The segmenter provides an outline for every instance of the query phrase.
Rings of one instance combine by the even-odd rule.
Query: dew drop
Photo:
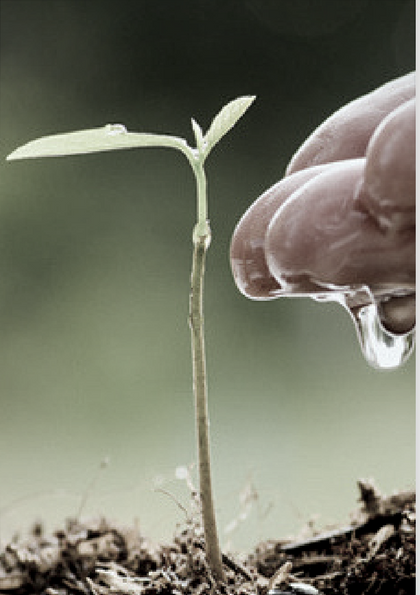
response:
[[[105,127],[105,131],[110,135],[116,135],[123,134],[127,133],[127,130],[125,126],[121,124],[107,124]]]
[[[362,307],[349,310],[355,323],[362,351],[367,362],[373,367],[383,369],[394,369],[399,367],[406,362],[414,349],[415,341],[415,327],[407,333],[403,334],[394,334],[386,330],[381,323],[376,304],[372,303]]]

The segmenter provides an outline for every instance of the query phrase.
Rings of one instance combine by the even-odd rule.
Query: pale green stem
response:
[[[196,175],[198,199],[198,219],[193,236],[193,252],[189,320],[191,332],[191,339],[196,420],[201,509],[204,531],[207,562],[214,577],[218,582],[224,582],[225,578],[223,568],[214,509],[211,474],[207,380],[204,330],[203,297],[205,266],[206,253],[209,246],[211,237],[207,217],[206,180],[202,163],[198,163],[194,169]]]
[[[215,579],[221,582],[224,581],[224,577],[215,516],[212,492],[209,433],[208,399],[207,386],[203,307],[203,291],[206,253],[208,244],[206,236],[201,236],[194,243],[191,279],[190,310],[190,319],[193,371],[193,380],[195,399],[200,489],[201,508],[204,530],[207,561]]]
[[[209,247],[211,237],[210,234],[210,229],[208,225],[207,189],[207,184],[203,162],[200,160],[195,163],[194,170],[196,179],[197,193],[197,224],[194,231],[194,238],[197,237],[206,236]]]

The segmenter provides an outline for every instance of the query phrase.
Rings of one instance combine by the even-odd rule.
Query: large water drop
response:
[[[380,320],[376,304],[373,303],[350,311],[356,326],[363,354],[369,364],[376,368],[385,369],[399,368],[409,357],[414,349],[415,341],[415,327],[407,333],[403,334],[393,334],[385,329]]]

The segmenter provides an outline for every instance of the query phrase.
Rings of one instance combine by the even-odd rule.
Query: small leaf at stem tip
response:
[[[236,123],[244,114],[256,98],[255,96],[242,96],[226,104],[214,118],[204,138],[204,142],[206,143],[206,156],[211,150],[221,139]]]
[[[203,133],[201,128],[199,124],[192,118],[191,117],[191,122],[193,130],[195,136],[196,144],[197,148],[200,152],[204,150],[204,142]]]
[[[18,148],[7,157],[7,161],[20,159],[44,157],[50,157],[82,154],[122,149],[149,147],[169,147],[184,151],[187,146],[185,140],[177,137],[166,135],[128,132],[123,124],[108,124],[102,127],[43,137],[28,143]]]

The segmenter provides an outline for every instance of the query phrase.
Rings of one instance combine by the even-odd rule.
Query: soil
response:
[[[314,534],[304,541],[272,540],[259,544],[252,553],[246,556],[222,555],[227,579],[224,585],[216,585],[206,563],[202,533],[199,522],[189,519],[178,531],[170,544],[154,545],[141,535],[136,527],[122,527],[103,519],[88,522],[68,521],[67,526],[51,535],[45,535],[40,525],[35,526],[29,537],[15,539],[0,552],[0,594],[19,595],[112,595],[202,595],[206,594],[247,595],[310,595],[318,593],[325,595],[391,594],[402,595],[415,593],[415,492],[400,492],[388,497],[383,496],[371,482],[359,481],[360,505],[349,525]]]

